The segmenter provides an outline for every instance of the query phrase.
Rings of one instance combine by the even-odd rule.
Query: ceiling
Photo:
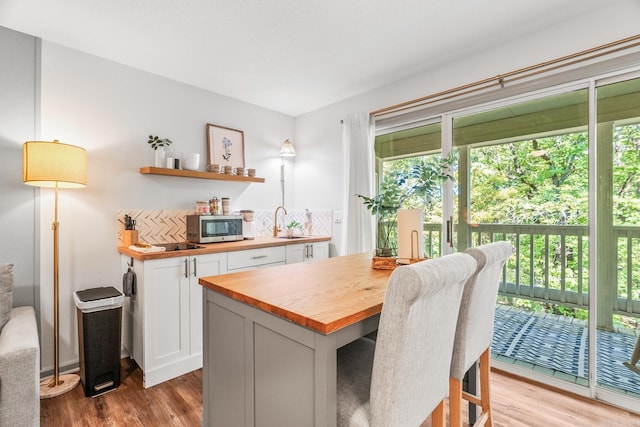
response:
[[[391,83],[416,75],[473,53],[531,33],[602,6],[601,0],[540,0],[532,1],[492,0],[131,0],[0,0],[0,25],[56,43],[292,116],[296,116]]]

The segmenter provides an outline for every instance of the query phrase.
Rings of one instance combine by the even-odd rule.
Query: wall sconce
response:
[[[282,201],[281,205],[284,206],[285,179],[284,178],[284,157],[292,157],[296,155],[296,153],[292,143],[289,139],[286,139],[282,145],[280,152],[282,162],[281,167],[281,187]]]

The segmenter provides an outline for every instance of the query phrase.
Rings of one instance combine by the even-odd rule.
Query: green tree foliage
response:
[[[616,127],[614,133],[614,189],[613,193],[614,221],[614,225],[640,225],[640,124]]]
[[[580,225],[587,224],[588,206],[588,140],[586,132],[475,148],[470,150],[471,164],[471,223],[477,223]]]
[[[383,162],[383,177],[378,194],[372,197],[357,194],[372,214],[378,216],[377,241],[378,255],[397,255],[397,209],[410,209],[419,208],[425,210],[425,222],[435,222],[441,219],[440,214],[442,206],[442,183],[447,179],[451,178],[449,171],[454,165],[455,153],[446,157],[440,155],[420,156]],[[426,214],[433,213],[432,217]]]
[[[513,142],[471,147],[469,151],[470,175],[470,223],[536,225],[545,226],[588,226],[589,186],[589,141],[587,132],[574,132]],[[578,257],[578,237],[567,237],[562,247],[560,235],[550,236],[547,242],[542,235],[534,236],[532,243],[526,234],[521,239],[521,283],[526,284],[533,280],[533,285],[559,289],[563,277],[567,291],[576,291],[580,285],[585,293],[588,288],[588,239],[584,237],[582,259]],[[380,195],[393,210],[389,211],[392,215],[398,207],[410,208],[425,207],[425,223],[442,223],[442,180],[438,175],[443,159],[435,154],[384,162],[384,176]],[[611,191],[613,207],[613,224],[623,226],[640,226],[640,124],[627,124],[614,128],[613,145],[613,187]],[[630,270],[635,278],[631,290],[634,299],[640,299],[640,266],[640,238],[632,241],[633,269],[627,269],[627,242],[618,242],[618,296],[627,296],[627,275]],[[585,313],[574,309],[535,303],[533,306],[553,312],[585,317]],[[528,272],[529,244],[533,245],[533,270]],[[388,240],[396,238],[392,232]],[[421,188],[421,182],[428,184]]]

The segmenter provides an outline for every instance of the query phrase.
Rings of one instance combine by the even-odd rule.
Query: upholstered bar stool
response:
[[[337,408],[337,426],[373,426],[396,427],[418,426],[432,413],[432,426],[445,426],[444,400],[447,396],[452,349],[463,286],[476,270],[476,262],[470,255],[459,253],[406,266],[398,267],[390,277],[383,305],[376,341],[364,337],[338,349]]]
[[[461,408],[463,399],[480,406],[482,411],[473,427],[492,424],[490,401],[489,375],[490,369],[490,346],[492,341],[495,307],[501,272],[506,261],[513,253],[513,246],[508,242],[496,242],[470,249],[465,252],[474,257],[477,263],[477,270],[465,285],[458,318],[452,357],[449,397],[449,407],[450,427],[456,427],[461,426]],[[462,391],[462,380],[465,374],[479,358],[480,362],[480,397]]]

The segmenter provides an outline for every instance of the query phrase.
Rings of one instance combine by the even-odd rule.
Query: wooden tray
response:
[[[399,266],[404,265],[408,264],[399,264],[397,261],[397,257],[382,257],[372,256],[372,268],[380,270],[392,270]],[[409,260],[409,264],[412,264],[426,260],[427,258],[415,258]]]

